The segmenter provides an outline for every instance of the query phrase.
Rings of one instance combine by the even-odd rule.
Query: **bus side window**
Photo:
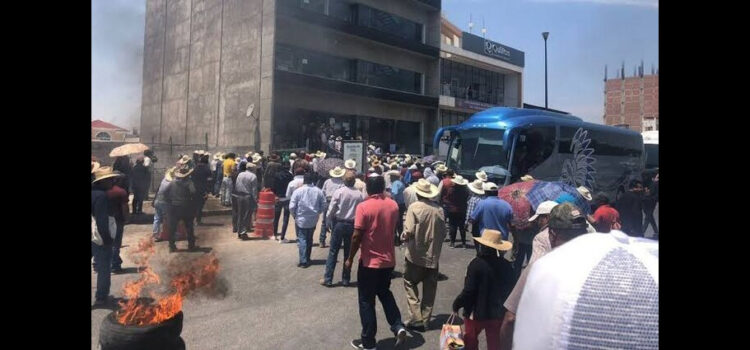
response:
[[[547,127],[535,127],[525,130],[519,135],[518,142],[514,156],[513,167],[515,171],[512,172],[514,178],[523,176],[531,172],[550,157],[554,150],[556,134],[554,125]]]

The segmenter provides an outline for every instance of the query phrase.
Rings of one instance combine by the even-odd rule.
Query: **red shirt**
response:
[[[108,215],[115,217],[116,220],[124,220],[123,212],[122,208],[123,204],[127,205],[129,200],[127,192],[119,186],[115,185],[107,191],[108,205]]]
[[[356,207],[354,228],[362,232],[361,245],[361,254],[360,259],[363,266],[370,268],[386,268],[395,267],[395,261],[394,234],[397,222],[399,218],[399,212],[397,203],[383,194],[377,194],[368,197]]]
[[[593,215],[595,221],[594,225],[597,232],[606,233],[610,232],[612,225],[616,222],[620,222],[620,219],[618,211],[612,207],[608,205],[599,206]]]

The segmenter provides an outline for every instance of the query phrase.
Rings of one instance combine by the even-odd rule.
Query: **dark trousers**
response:
[[[253,198],[249,195],[238,194],[236,198],[237,204],[237,224],[238,234],[247,234],[247,232],[252,230],[251,217],[254,207],[254,202]]]
[[[644,207],[645,219],[643,223],[643,227],[641,232],[645,232],[647,229],[649,224],[651,224],[652,228],[653,228],[654,234],[658,235],[658,230],[655,218],[654,219],[654,214],[655,206],[653,207]]]
[[[238,208],[237,199],[238,198],[233,195],[231,197],[232,219],[233,232],[238,234],[238,225],[237,227],[238,221],[238,212],[239,214]]]
[[[448,212],[448,219],[450,230],[450,240],[452,244],[455,243],[457,231],[460,231],[462,244],[466,245],[466,232],[464,224],[465,222],[465,213],[460,212],[458,213],[452,213]]]
[[[144,198],[143,192],[141,190],[137,190],[133,192],[134,196],[132,202],[132,213],[134,214],[138,214],[142,213],[142,209]]]
[[[532,244],[526,244],[518,242],[519,243],[514,243],[518,248],[517,252],[516,257],[513,263],[513,269],[516,275],[516,277],[520,276],[521,271],[523,267],[524,259],[530,259],[532,251]]]
[[[280,235],[281,240],[285,239],[285,235],[288,227],[290,214],[289,207],[289,200],[285,201],[279,201],[275,204],[274,213],[274,221],[273,225],[274,231],[274,235],[276,238],[278,231],[278,227],[281,216],[283,209],[283,218],[282,229]]]
[[[376,269],[364,267],[360,260],[357,276],[357,281],[359,304],[359,311],[362,327],[361,340],[364,348],[376,348],[376,343],[375,336],[377,332],[377,321],[375,311],[375,297],[377,296],[386,315],[386,318],[390,326],[390,330],[396,335],[399,330],[404,327],[401,318],[400,311],[393,295],[390,289],[391,275],[394,269],[393,267],[389,268]]]
[[[481,237],[481,235],[479,231],[479,227],[478,223],[474,223],[472,224],[471,225],[471,233],[473,237]],[[477,257],[479,255],[480,251],[480,244],[479,244],[475,241],[474,240],[473,244],[477,253]]]
[[[124,228],[124,222],[120,220],[116,220],[116,235],[112,247],[113,251],[112,258],[112,269],[116,270],[121,268],[122,262],[123,262],[120,256],[120,251],[122,243]]]
[[[94,267],[97,273],[96,289],[95,296],[96,300],[105,300],[109,295],[111,283],[111,270],[112,250],[112,246],[106,245],[99,246],[92,242],[91,245],[94,262]]]
[[[175,246],[176,236],[176,230],[180,219],[184,222],[187,232],[187,238],[189,247],[195,246],[194,226],[193,223],[195,212],[193,206],[169,206],[168,211],[169,241],[169,246]]]
[[[200,224],[202,220],[202,211],[206,202],[205,193],[201,194],[197,194],[196,204],[196,222]]]
[[[395,234],[395,245],[399,247],[401,243],[400,236],[403,231],[403,217],[406,210],[406,207],[404,203],[400,203],[398,204],[399,212],[399,218],[397,222]]]
[[[333,224],[333,228],[330,245],[329,254],[326,263],[326,267],[324,275],[324,279],[326,283],[332,283],[333,275],[336,266],[338,254],[343,243],[343,262],[347,259],[349,255],[354,227],[352,222],[348,222],[338,221]],[[342,274],[342,281],[349,283],[351,270],[343,269]]]

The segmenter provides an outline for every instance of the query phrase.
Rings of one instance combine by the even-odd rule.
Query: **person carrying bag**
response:
[[[442,327],[440,338],[440,350],[462,350],[465,348],[463,338],[463,332],[461,326],[453,324],[457,315],[456,313],[452,313],[449,317],[446,322]]]

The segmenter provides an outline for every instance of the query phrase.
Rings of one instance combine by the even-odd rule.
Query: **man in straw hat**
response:
[[[188,249],[192,251],[196,249],[193,220],[195,215],[195,209],[194,204],[197,193],[193,182],[190,176],[193,172],[194,168],[191,161],[183,161],[176,169],[174,173],[174,180],[167,185],[164,195],[164,200],[167,205],[168,226],[169,240],[169,253],[177,251],[176,242],[176,231],[179,221],[183,220],[187,233],[188,245]]]
[[[196,201],[195,205],[196,211],[196,221],[198,225],[202,225],[202,211],[208,195],[209,187],[212,181],[212,173],[208,163],[208,156],[206,153],[201,151],[198,162],[192,175],[192,179],[197,192],[196,195]]]
[[[361,179],[358,177],[355,178],[355,183],[354,188],[361,191],[366,198],[367,195],[365,182]],[[352,171],[356,174],[360,173],[358,172],[356,161],[354,159],[350,159],[346,161],[345,162],[345,168]]]
[[[351,345],[359,349],[375,349],[376,342],[377,321],[375,311],[375,300],[376,294],[381,303],[392,332],[396,337],[396,348],[406,341],[406,331],[401,319],[401,315],[397,304],[390,289],[392,275],[395,265],[395,249],[393,235],[398,218],[398,205],[384,194],[385,186],[384,178],[378,175],[372,175],[367,178],[367,191],[370,196],[356,207],[354,229],[350,254],[345,263],[345,268],[351,269],[357,252],[361,246],[362,252],[359,262],[357,281],[360,320],[362,324],[361,338],[352,340]]]
[[[475,173],[475,177],[483,182],[487,182],[488,180],[488,176],[485,171],[480,171]]]
[[[503,258],[502,254],[512,248],[512,244],[503,238],[503,233],[493,229],[484,229],[480,237],[473,237],[475,244],[480,246],[479,254],[468,265],[463,289],[453,302],[452,310],[454,314],[458,314],[459,309],[463,308],[465,350],[478,350],[478,336],[484,330],[486,338],[487,349],[500,349],[500,330],[505,311],[501,303],[508,296],[513,282],[513,272],[509,262]]]
[[[339,189],[345,186],[342,178],[347,170],[337,166],[333,169],[329,170],[329,174],[330,178],[325,181],[322,187],[322,190],[326,199],[326,205],[324,209],[322,217],[323,223],[322,222],[319,238],[320,247],[325,249],[326,245],[327,230],[333,230],[333,224],[327,216],[328,208],[331,202],[331,199],[334,193]]]
[[[238,230],[238,238],[244,240],[249,240],[248,232],[253,230],[252,225],[252,214],[257,204],[258,190],[257,185],[258,179],[255,170],[257,166],[254,162],[248,162],[244,164],[246,169],[237,175],[234,194],[237,202],[237,221],[236,225]]]
[[[464,224],[465,227],[469,227],[471,215],[479,202],[481,200],[485,198],[485,192],[483,188],[484,181],[478,178],[467,186],[469,190],[471,195],[468,200],[467,205],[467,213]],[[480,237],[480,233],[479,226],[475,224],[471,224],[471,231],[472,237]],[[479,245],[474,245],[478,255],[479,253]]]
[[[326,202],[324,193],[314,185],[315,173],[307,172],[303,178],[303,185],[292,192],[290,199],[289,209],[295,221],[299,253],[299,262],[298,267],[305,268],[309,267],[311,252],[313,244],[312,240],[315,227],[319,219],[319,215],[323,212]],[[293,182],[289,182],[291,187]]]
[[[428,329],[434,303],[439,273],[439,260],[443,241],[446,234],[445,229],[445,218],[441,207],[431,199],[438,195],[437,187],[425,179],[421,179],[411,187],[413,187],[419,200],[411,205],[406,212],[405,223],[401,237],[406,243],[404,283],[409,309],[410,320],[406,323],[408,328],[424,332]],[[422,298],[420,302],[418,287],[418,283],[422,283]]]
[[[324,277],[320,284],[328,287],[332,287],[332,281],[339,249],[343,241],[344,261],[348,258],[350,252],[351,240],[354,228],[354,222],[357,205],[363,201],[365,197],[362,192],[354,188],[356,176],[355,172],[351,170],[347,170],[343,178],[344,186],[335,190],[331,198],[329,207],[326,215],[332,223],[332,230],[331,245],[326,263],[326,267]],[[347,287],[350,282],[350,276],[351,270],[344,268],[342,274],[342,284]]]
[[[548,232],[551,250],[579,236],[587,233],[587,221],[585,215],[580,209],[570,202],[567,202],[553,206],[550,202],[543,210],[543,213],[550,205],[552,207],[549,213],[548,228]],[[528,264],[521,274],[514,287],[503,305],[507,311],[504,316],[500,333],[502,347],[508,349],[512,348],[513,335],[518,308],[526,283],[528,274],[532,267],[547,252],[543,252]]]
[[[125,223],[128,221],[129,212],[128,203],[129,198],[127,191],[120,186],[126,186],[115,180],[115,184],[110,187],[107,191],[108,207],[109,215],[114,217],[116,225],[116,232],[115,239],[113,243],[112,264],[112,272],[118,274],[123,272],[121,266],[123,261],[120,256],[120,252],[124,230]],[[118,174],[123,175],[117,171],[114,172]]]
[[[473,225],[478,225],[479,231],[482,232],[486,229],[490,229],[500,231],[503,235],[503,239],[508,239],[509,231],[509,227],[513,213],[512,208],[508,202],[498,197],[498,186],[491,182],[484,182],[483,187],[486,197],[478,202],[475,208],[470,214],[469,222]]]
[[[448,214],[447,218],[449,223],[450,231],[450,248],[456,248],[455,244],[457,231],[460,231],[461,237],[461,246],[467,249],[466,242],[466,233],[465,220],[466,216],[468,199],[470,195],[467,187],[468,181],[458,174],[454,178],[450,178],[451,186],[444,186],[443,203]]]
[[[153,225],[153,238],[155,242],[159,242],[163,240],[159,236],[160,229],[167,212],[167,205],[164,199],[164,194],[167,187],[173,179],[175,167],[172,167],[165,172],[165,175],[160,184],[153,204],[155,211]]]
[[[114,184],[114,179],[120,175],[115,173],[112,168],[107,166],[102,167],[97,164],[92,164],[92,169],[93,177],[91,191],[92,195],[91,204],[92,226],[95,226],[98,237],[92,231],[91,254],[94,260],[94,268],[97,273],[96,289],[95,296],[95,306],[102,306],[107,305],[110,301],[111,271],[114,237],[116,226],[114,223],[114,218],[109,216],[107,192]]]

